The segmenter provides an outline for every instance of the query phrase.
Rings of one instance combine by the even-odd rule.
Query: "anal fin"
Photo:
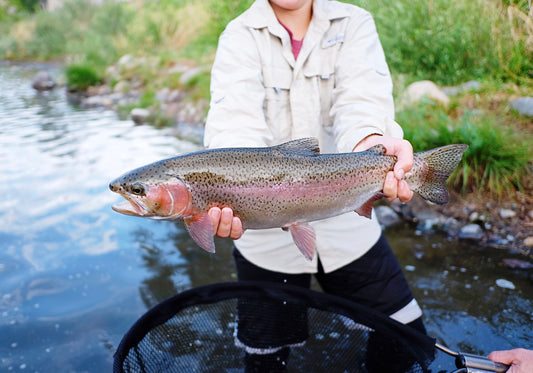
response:
[[[307,260],[310,261],[313,259],[316,249],[316,237],[315,232],[313,227],[306,223],[295,223],[287,227],[291,234],[294,242],[298,248],[302,253]]]
[[[384,197],[384,195],[382,192],[378,192],[362,205],[354,211],[360,215],[370,219],[374,202]]]

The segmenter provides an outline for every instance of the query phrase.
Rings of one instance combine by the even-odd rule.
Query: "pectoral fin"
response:
[[[309,224],[305,223],[296,223],[289,226],[288,229],[292,236],[294,242],[298,248],[309,262],[312,260],[314,256],[316,247],[316,237],[314,229]]]
[[[207,251],[211,253],[215,252],[214,238],[213,233],[213,225],[211,220],[207,213],[201,213],[188,218],[184,218],[184,222],[187,229],[190,235],[197,244],[202,248]]]

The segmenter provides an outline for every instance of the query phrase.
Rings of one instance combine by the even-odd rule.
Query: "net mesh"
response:
[[[114,372],[400,372],[425,372],[434,357],[435,343],[433,339],[372,310],[341,298],[310,290],[285,285],[237,282],[211,285],[189,290],[166,300],[149,311],[139,319],[124,337],[115,355]]]

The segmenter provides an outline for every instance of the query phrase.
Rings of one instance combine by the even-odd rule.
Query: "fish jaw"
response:
[[[117,212],[127,215],[134,216],[149,217],[149,212],[146,208],[141,202],[127,196],[128,195],[122,195],[126,200],[116,204],[112,205],[112,209]]]
[[[114,192],[120,194],[126,201],[113,205],[112,210],[126,215],[143,217],[164,220],[172,220],[181,218],[190,214],[192,210],[192,198],[186,186],[180,180],[173,179],[166,182],[157,184],[139,183],[121,183],[117,181],[110,183],[110,189]]]

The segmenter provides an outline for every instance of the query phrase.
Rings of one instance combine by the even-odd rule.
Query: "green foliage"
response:
[[[16,8],[14,9],[32,12],[35,12],[39,7],[40,0],[8,0],[7,2],[8,6],[11,6]]]
[[[33,39],[30,40],[26,46],[29,56],[34,56],[39,59],[48,59],[64,55],[66,51],[65,47],[67,42],[68,34],[68,26],[52,13],[41,13],[37,16]]]
[[[251,6],[254,1],[252,0],[227,0],[223,1],[217,0],[203,0],[210,13],[210,18],[209,27],[204,28],[194,42],[187,45],[183,54],[191,58],[197,58],[208,53],[214,53],[220,35],[230,21],[238,16]]]
[[[392,71],[411,75],[415,79],[429,79],[441,84],[454,84],[473,79],[478,79],[490,76],[506,79],[517,79],[521,77],[533,79],[533,47],[526,48],[526,43],[531,36],[526,33],[527,26],[519,13],[508,13],[498,0],[471,0],[467,1],[433,0],[409,0],[397,1],[375,0],[356,0],[351,2],[361,6],[373,14],[387,58]],[[521,21],[521,25],[512,24]]]
[[[99,84],[102,80],[99,76],[97,72],[92,67],[83,65],[71,65],[67,67],[65,72],[67,80],[67,84],[70,89],[80,90],[84,90],[91,86]]]
[[[438,107],[429,101],[414,107],[406,108],[398,113],[397,118],[404,128],[405,137],[414,144],[415,152],[454,143],[463,143],[470,146],[463,158],[461,164],[451,177],[450,182],[453,186],[463,192],[470,190],[486,192],[499,196],[505,191],[521,189],[523,178],[531,176],[529,164],[533,158],[533,143],[532,139],[522,138],[512,127],[508,127],[503,123],[498,123],[492,115],[467,111],[459,118],[454,120],[448,115],[442,107]]]
[[[139,100],[139,104],[138,106],[142,108],[148,108],[155,104],[156,102],[156,95],[153,91],[147,90],[142,95]]]

